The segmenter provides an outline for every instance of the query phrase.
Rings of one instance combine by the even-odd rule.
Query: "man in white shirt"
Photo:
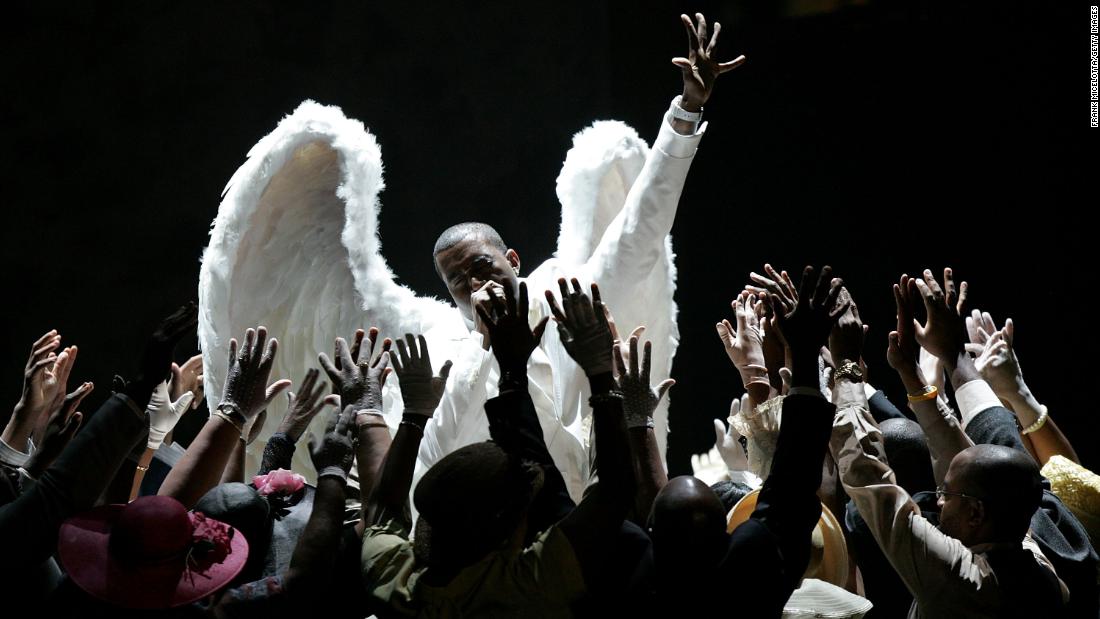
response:
[[[540,298],[545,290],[558,290],[558,278],[576,278],[586,287],[593,282],[599,284],[605,302],[612,310],[647,303],[671,304],[671,299],[648,299],[643,282],[655,268],[673,223],[680,193],[705,126],[700,124],[703,104],[709,99],[717,76],[742,64],[744,56],[722,64],[712,58],[720,26],[715,22],[712,37],[708,41],[706,22],[700,13],[696,23],[681,15],[689,35],[689,57],[672,60],[683,71],[684,93],[673,101],[642,170],[630,188],[623,210],[607,229],[591,257],[583,264],[565,263],[557,259],[547,260],[525,279],[533,297],[529,319],[534,324],[551,316],[547,305]],[[521,257],[487,224],[467,223],[454,226],[441,233],[434,250],[435,264],[470,332],[426,333],[434,359],[451,359],[454,364],[443,401],[425,432],[417,465],[417,478],[441,457],[464,445],[490,438],[483,410],[484,402],[495,395],[498,370],[489,351],[491,343],[473,308],[502,293],[501,282],[508,278],[518,290]],[[554,328],[549,330],[532,356],[528,368],[530,391],[542,424],[546,443],[574,499],[578,500],[589,478],[588,435],[585,422],[587,387],[583,372],[567,355]]]

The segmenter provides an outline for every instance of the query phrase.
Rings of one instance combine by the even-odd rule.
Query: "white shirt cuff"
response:
[[[700,124],[693,135],[683,135],[677,132],[673,127],[672,107],[675,103],[670,103],[669,110],[665,115],[658,135],[653,146],[672,158],[684,159],[694,157],[698,144],[706,130],[707,125],[705,121]]]
[[[745,470],[731,470],[728,471],[728,475],[731,481],[735,483],[743,484],[753,489],[758,489],[762,486],[763,482],[761,478],[751,471]]]
[[[25,465],[32,455],[33,451],[25,452],[20,451],[12,447],[0,438],[0,462],[15,467],[21,467]]]
[[[965,383],[955,390],[955,395],[964,428],[973,418],[986,409],[996,406],[1002,406],[1001,402],[986,381],[982,379],[977,379]]]

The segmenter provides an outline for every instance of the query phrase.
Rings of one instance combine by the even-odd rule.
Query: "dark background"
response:
[[[396,3],[6,2],[2,21],[4,250],[6,306],[0,402],[16,402],[28,345],[52,327],[81,349],[73,380],[92,379],[98,386],[86,411],[107,395],[112,373],[131,373],[146,335],[162,315],[196,295],[199,261],[224,185],[251,146],[306,97],[340,106],[379,137],[387,170],[381,222],[384,253],[401,280],[423,293],[447,295],[430,266],[430,246],[444,226],[468,219],[492,222],[531,268],[553,252],[559,216],[553,185],[573,133],[597,118],[620,118],[652,141],[669,100],[682,85],[670,58],[687,52],[679,12],[701,10],[724,25],[719,57],[748,54],[748,64],[721,79],[705,112],[710,125],[689,177],[673,233],[678,258],[681,347],[676,361],[671,467],[688,471],[687,455],[714,444],[709,418],[723,416],[740,387],[713,330],[732,296],[766,260],[795,272],[802,264],[830,262],[847,281],[871,329],[867,353],[872,381],[903,402],[900,385],[884,360],[885,336],[894,318],[889,286],[901,272],[953,265],[979,307],[1018,322],[1017,349],[1029,383],[1092,468],[1100,467],[1100,454],[1091,439],[1095,395],[1092,345],[1093,230],[1085,206],[1094,202],[1096,130],[1088,129],[1088,4],[1080,2],[754,2],[470,3],[409,7]]]

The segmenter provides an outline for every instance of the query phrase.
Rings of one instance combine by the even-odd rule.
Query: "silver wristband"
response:
[[[324,467],[318,474],[318,480],[324,477],[335,477],[340,479],[345,485],[347,481],[348,472],[339,466],[332,465]]]

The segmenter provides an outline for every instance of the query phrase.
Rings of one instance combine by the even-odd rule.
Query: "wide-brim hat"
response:
[[[826,506],[822,504],[820,517],[811,534],[811,558],[803,577],[817,579],[841,587],[845,585],[849,577],[849,563],[845,538],[840,523]],[[727,518],[727,533],[732,533],[739,525],[748,520],[755,509],[760,490],[755,490],[742,498],[730,511]]]
[[[805,578],[784,606],[782,617],[786,619],[794,619],[811,617],[816,618],[841,619],[859,619],[872,609],[873,605],[869,600],[830,583],[812,578]]]
[[[190,515],[181,503],[169,497],[141,497],[127,505],[105,505],[68,519],[61,525],[58,548],[60,561],[72,581],[89,595],[119,607],[142,609],[159,609],[177,607],[200,600],[227,585],[242,570],[248,555],[248,544],[244,535],[230,526],[198,514]]]

